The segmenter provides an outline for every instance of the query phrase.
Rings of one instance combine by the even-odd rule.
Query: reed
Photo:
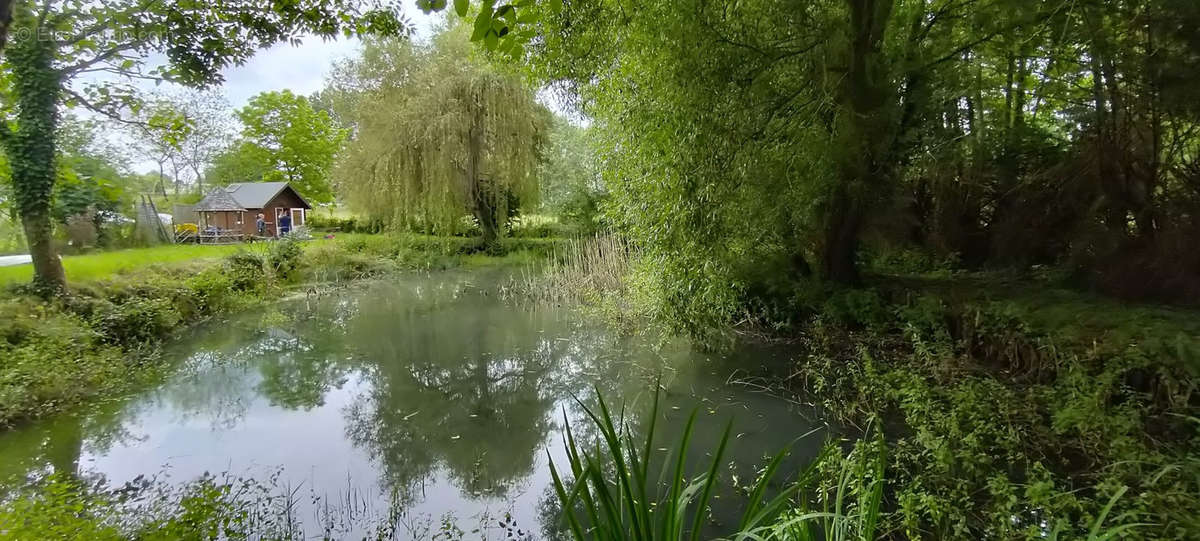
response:
[[[627,279],[633,264],[641,256],[638,248],[620,236],[609,234],[601,234],[593,237],[570,239],[558,250],[546,265],[536,270],[526,270],[512,287],[515,292],[523,296],[540,300],[588,300],[596,295],[621,296],[628,288]]]
[[[710,458],[702,464],[685,463],[697,414],[693,410],[678,442],[655,462],[655,422],[660,418],[659,398],[656,392],[645,439],[639,442],[625,422],[622,410],[615,419],[609,405],[597,392],[597,407],[591,408],[579,402],[599,437],[595,445],[581,444],[564,411],[566,464],[549,463],[553,485],[568,533],[575,541],[608,540],[678,541],[715,538],[736,541],[856,541],[909,538],[886,520],[889,516],[884,504],[888,455],[885,437],[877,432],[859,439],[846,453],[838,442],[828,441],[821,452],[790,480],[782,480],[780,466],[788,448],[775,455],[748,490],[740,520],[734,530],[715,535],[705,530],[718,473],[730,441],[731,425],[727,425]],[[1062,519],[1050,521],[1040,537],[1053,541],[1066,538],[1105,541],[1130,535],[1133,530],[1152,525],[1138,520],[1132,513],[1113,517],[1111,511],[1128,488],[1121,488],[1113,495],[1101,513],[1078,530]],[[768,488],[776,486],[777,493],[769,494]],[[662,472],[652,480],[651,471]]]
[[[654,463],[655,425],[659,415],[659,398],[656,392],[645,441],[638,442],[624,422],[615,420],[608,405],[597,391],[598,408],[594,409],[580,403],[599,434],[600,440],[593,450],[579,444],[568,420],[563,438],[568,457],[565,471],[551,459],[552,480],[569,531],[575,540],[609,539],[670,540],[699,539],[704,528],[721,465],[730,440],[731,423],[727,425],[709,461],[701,465],[703,473],[691,477],[686,457],[696,419],[695,410],[689,417],[679,441],[660,463]],[[786,455],[786,449],[775,456],[752,487],[737,531],[753,537],[755,531],[774,522],[788,507],[800,484],[791,483],[769,499],[766,492]],[[656,469],[661,472],[657,480],[651,480],[650,472]]]

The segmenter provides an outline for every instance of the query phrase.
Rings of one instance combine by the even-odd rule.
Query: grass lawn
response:
[[[170,263],[209,258],[218,258],[237,251],[242,245],[167,245],[62,257],[68,281],[84,281],[108,278],[113,275],[127,270],[162,263]],[[31,281],[33,269],[31,264],[0,267],[0,285]]]

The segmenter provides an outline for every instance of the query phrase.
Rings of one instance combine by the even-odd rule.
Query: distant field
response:
[[[155,247],[141,248],[63,257],[63,262],[69,281],[81,281],[102,279],[127,270],[159,263],[169,263],[200,259],[221,257],[236,251],[240,245],[220,245],[212,246],[190,245],[165,245]],[[0,267],[0,284],[28,281],[32,278],[32,264]]]

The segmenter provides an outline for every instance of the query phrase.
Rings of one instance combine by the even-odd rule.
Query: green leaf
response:
[[[493,14],[491,6],[485,3],[481,7],[481,11],[476,17],[474,24],[473,31],[470,40],[474,42],[485,38],[492,27],[492,16]]]
[[[490,50],[496,50],[497,46],[499,42],[499,35],[495,31],[489,30],[486,34],[484,40],[485,46]]]
[[[466,17],[469,7],[469,0],[454,0],[454,7],[457,14],[461,17]]]
[[[514,44],[508,53],[511,58],[515,60],[519,60],[523,59],[524,55],[524,49],[523,45],[519,43],[515,43],[514,39]]]
[[[510,36],[501,40],[497,50],[502,53],[508,53],[515,44],[515,40]]]

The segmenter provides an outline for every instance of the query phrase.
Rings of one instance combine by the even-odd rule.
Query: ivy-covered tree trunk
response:
[[[65,273],[53,242],[51,215],[51,198],[56,176],[56,137],[58,118],[58,104],[62,83],[59,73],[53,69],[54,40],[25,38],[12,42],[7,53],[12,70],[13,89],[17,107],[17,125],[15,130],[8,126],[3,127],[3,143],[11,164],[13,188],[19,214],[27,239],[34,269],[34,283],[37,289],[47,294],[62,292],[66,287]]]

